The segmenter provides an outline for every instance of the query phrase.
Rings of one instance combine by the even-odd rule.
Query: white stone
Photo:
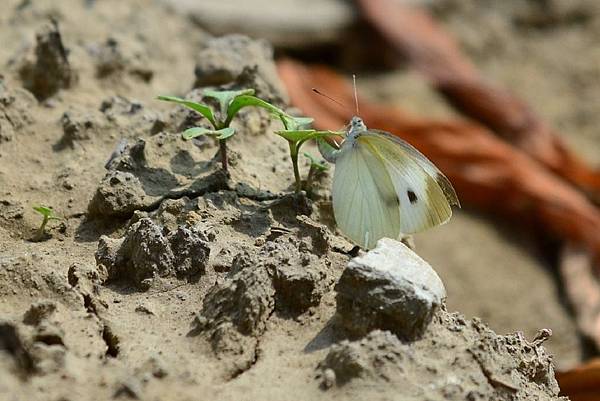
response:
[[[442,281],[430,265],[409,248],[400,242],[386,238],[378,241],[376,248],[365,254],[351,260],[336,286],[337,296],[337,310],[343,324],[351,334],[363,336],[376,329],[389,330],[405,340],[417,339],[422,335],[431,321],[436,310],[442,303],[447,295]]]

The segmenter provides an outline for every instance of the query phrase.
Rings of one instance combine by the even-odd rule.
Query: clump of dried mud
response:
[[[551,359],[539,342],[529,343],[520,335],[498,336],[478,320],[467,320],[436,305],[429,326],[410,341],[377,329],[361,337],[346,331],[337,314],[335,286],[356,249],[323,223],[332,221],[327,200],[328,177],[319,182],[313,197],[291,195],[292,178],[286,144],[271,133],[276,127],[262,111],[245,110],[236,122],[239,134],[230,142],[231,172],[225,175],[215,157],[218,147],[208,139],[185,143],[177,132],[200,121],[195,114],[151,100],[161,92],[199,97],[193,86],[218,85],[228,88],[254,87],[259,94],[285,107],[286,96],[276,76],[269,46],[238,36],[215,40],[159,6],[140,1],[112,2],[8,2],[0,26],[0,39],[9,45],[0,54],[5,73],[0,80],[0,393],[16,399],[60,400],[125,398],[187,400],[202,394],[211,399],[376,399],[489,400],[559,399]],[[50,229],[52,238],[39,244],[28,241],[39,222],[30,210],[31,202],[51,204],[64,220]]]

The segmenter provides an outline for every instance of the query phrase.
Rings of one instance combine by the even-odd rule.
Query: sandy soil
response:
[[[11,400],[51,400],[128,398],[188,400],[205,393],[211,399],[389,399],[400,394],[406,399],[558,399],[551,358],[540,344],[528,342],[539,328],[550,327],[555,332],[550,348],[566,366],[581,358],[574,323],[558,299],[556,285],[524,233],[493,228],[490,221],[470,212],[459,212],[451,224],[416,238],[417,250],[439,271],[449,291],[448,308],[481,317],[500,333],[522,330],[526,335],[497,336],[478,319],[470,320],[441,308],[424,337],[411,343],[379,330],[352,342],[336,319],[336,284],[351,256],[352,246],[321,223],[332,222],[327,200],[330,180],[324,176],[313,199],[287,197],[293,183],[286,143],[270,133],[275,127],[263,112],[245,110],[236,122],[239,133],[231,143],[231,177],[224,175],[213,157],[218,148],[211,141],[183,142],[177,132],[200,121],[193,114],[153,100],[157,94],[187,94],[196,85],[254,86],[259,94],[285,107],[285,96],[274,73],[269,45],[240,38],[211,43],[209,34],[155,3],[138,0],[128,2],[42,1],[31,3],[10,0],[0,19],[2,77],[0,81],[0,353],[10,356],[0,358],[0,398]],[[393,80],[409,98],[445,112],[443,103],[405,73],[395,77],[373,76],[365,86],[372,97],[386,96],[375,83]],[[30,207],[37,202],[53,206],[63,220],[49,223],[51,237],[41,242],[31,242],[41,218]],[[123,139],[128,146],[105,167],[106,161]],[[454,11],[449,6],[444,15],[451,26]],[[243,72],[243,64],[259,66],[253,73]],[[241,50],[249,55],[240,62],[235,59]]]

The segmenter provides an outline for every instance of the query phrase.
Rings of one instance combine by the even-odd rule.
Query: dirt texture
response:
[[[319,365],[322,386],[327,387],[349,383],[355,389],[361,388],[359,382],[393,383],[407,393],[404,399],[468,399],[479,400],[502,399],[531,399],[535,397],[545,399],[558,389],[551,366],[551,358],[538,344],[530,343],[520,335],[497,336],[477,319],[466,321],[460,314],[450,314],[443,310],[436,317],[429,330],[422,340],[411,344],[405,344],[389,332],[376,330],[359,340],[351,342],[346,340],[332,346],[324,360]],[[431,386],[422,386],[424,377]],[[454,372],[446,375],[439,376],[442,371]],[[547,388],[547,393],[540,393],[540,388]]]
[[[520,334],[498,336],[477,319],[469,320],[448,311],[437,300],[417,339],[399,339],[374,319],[371,333],[352,334],[341,321],[336,286],[357,250],[333,230],[327,174],[317,181],[312,196],[291,195],[293,182],[287,143],[271,133],[278,127],[264,112],[248,108],[235,120],[237,135],[229,142],[230,174],[221,171],[215,143],[208,139],[184,141],[179,132],[202,122],[194,113],[153,100],[159,94],[185,95],[198,100],[206,84],[231,89],[253,86],[259,94],[285,108],[286,96],[276,75],[268,43],[239,36],[216,39],[157,3],[142,1],[48,1],[26,2],[9,0],[0,16],[1,64],[0,91],[0,400],[146,399],[194,400],[202,393],[206,399],[315,399],[500,400],[560,400],[551,358],[538,341],[529,342]],[[49,240],[30,242],[41,220],[30,207],[38,202],[52,206],[61,220],[48,223]],[[308,172],[308,162],[302,162],[302,175]]]

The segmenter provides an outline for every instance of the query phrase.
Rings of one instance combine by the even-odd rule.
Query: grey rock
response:
[[[128,146],[128,142],[125,138],[121,138],[119,142],[116,145],[113,151],[107,160],[105,164],[105,168],[109,170],[111,169],[111,165],[113,161],[123,155],[123,153],[127,150]]]
[[[540,343],[528,341],[519,333],[502,336],[496,334],[477,319],[469,320],[457,313],[449,313],[441,306],[428,329],[419,341],[407,343],[389,331],[375,330],[360,339],[353,341],[345,340],[331,346],[317,368],[317,377],[323,390],[334,385],[343,386],[351,382],[353,386],[372,386],[376,388],[392,383],[395,387],[405,389],[402,399],[413,400],[562,400],[566,399],[558,396],[560,390],[555,379],[552,358]]]
[[[389,330],[404,339],[417,339],[423,334],[438,307],[446,296],[444,285],[431,266],[403,244],[397,241],[385,238],[377,242],[376,248],[364,255],[351,260],[336,286],[337,293],[337,310],[346,329],[353,335],[362,336],[375,329]]]
[[[314,245],[314,240],[301,229],[297,234],[302,238],[297,238],[289,233],[272,230],[258,254],[262,264],[266,266],[272,278],[276,292],[277,310],[281,312],[297,315],[305,312],[311,307],[319,305],[324,294],[330,291],[333,280],[329,272],[328,266],[324,260],[313,253]]]
[[[31,60],[25,60],[19,71],[23,86],[32,92],[39,101],[44,100],[53,95],[59,90],[64,88],[68,88],[74,84],[77,78],[76,74],[70,66],[68,58],[68,52],[63,44],[61,34],[57,23],[53,21],[43,28],[36,36],[35,57]]]
[[[269,101],[287,102],[287,96],[279,79],[273,59],[273,50],[268,42],[261,40],[255,40],[243,35],[234,34],[213,39],[207,42],[206,47],[198,54],[195,72],[196,78],[195,87],[224,85],[236,82],[241,86],[255,89],[258,96]]]
[[[333,379],[337,385],[342,385],[355,378],[379,379],[392,376],[402,370],[401,363],[411,351],[407,345],[403,345],[395,335],[387,331],[374,330],[359,341],[351,342],[347,340],[332,346],[324,360],[319,364],[318,369],[321,373],[322,386],[326,388],[331,387]]]
[[[108,216],[125,217],[132,214],[135,210],[147,208],[157,200],[155,197],[151,197],[146,194],[139,179],[132,172],[114,171],[109,171],[100,184],[88,206],[88,211],[91,216]]]
[[[163,199],[180,198],[184,196],[197,196],[209,191],[214,191],[228,188],[228,178],[226,173],[221,170],[218,163],[203,160],[199,150],[176,135],[159,134],[147,139],[140,139],[132,146],[125,149],[107,164],[109,170],[101,182],[88,206],[88,211],[91,217],[111,216],[118,217],[129,217],[137,210],[147,210],[157,207]]]
[[[238,262],[224,281],[213,286],[203,301],[203,309],[196,319],[197,326],[196,331],[203,332],[208,336],[213,352],[220,358],[226,358],[226,363],[229,376],[234,377],[250,368],[257,358],[259,337],[263,334],[266,329],[267,322],[275,308],[275,291],[267,269],[255,260],[250,261],[245,258],[238,258]],[[254,264],[250,267],[245,263],[250,262]]]
[[[277,302],[279,306],[293,313],[303,313],[311,307],[319,304],[323,294],[323,290],[320,284],[324,278],[321,271],[311,266],[284,265],[280,265],[275,268],[273,281],[277,294]]]
[[[167,275],[174,262],[174,256],[167,239],[165,235],[163,235],[162,228],[152,222],[152,220],[146,218],[133,225],[129,228],[117,253],[113,267],[117,267],[119,270],[115,272],[115,276],[125,276],[138,283],[148,278],[163,277]],[[112,275],[110,269],[108,275]]]
[[[73,148],[75,143],[81,141],[90,139],[92,131],[99,125],[95,117],[89,114],[71,110],[64,113],[61,118],[60,122],[63,128],[63,136],[54,148],[62,149],[67,146]]]
[[[204,0],[200,2],[193,0],[164,0],[185,15],[189,16],[201,26],[217,36],[233,32],[240,32],[250,36],[264,38],[278,47],[295,48],[304,48],[337,42],[345,37],[345,32],[355,21],[357,16],[351,3],[341,0],[280,0],[276,2],[268,0],[252,0],[241,2],[234,0]]]
[[[174,256],[174,262],[175,272],[178,277],[182,277],[191,276],[204,273],[210,250],[207,245],[208,240],[204,233],[195,228],[190,229],[180,226],[177,230],[168,235],[168,240]]]
[[[198,230],[181,227],[172,232],[156,224],[150,218],[142,218],[128,229],[124,237],[120,239],[111,239],[105,236],[101,237],[96,254],[96,260],[98,264],[106,267],[108,273],[107,278],[124,280],[132,282],[142,289],[148,289],[154,278],[173,276],[183,279],[192,277],[204,272],[210,251],[203,233]]]
[[[497,383],[498,387],[503,387],[510,392],[516,392],[525,387],[527,382],[534,384],[546,389],[555,394],[559,393],[560,389],[555,377],[553,358],[538,342],[528,342],[520,332],[505,336],[498,336],[478,319],[474,318],[472,322],[473,327],[481,334],[467,350],[478,363],[484,375],[492,382]]]
[[[244,268],[236,272],[226,279],[223,283],[215,285],[206,296],[201,314],[208,322],[208,327],[214,327],[230,322],[241,334],[249,336],[258,336],[264,332],[268,318],[275,308],[275,290],[267,270],[259,265],[255,265],[251,268]]]

